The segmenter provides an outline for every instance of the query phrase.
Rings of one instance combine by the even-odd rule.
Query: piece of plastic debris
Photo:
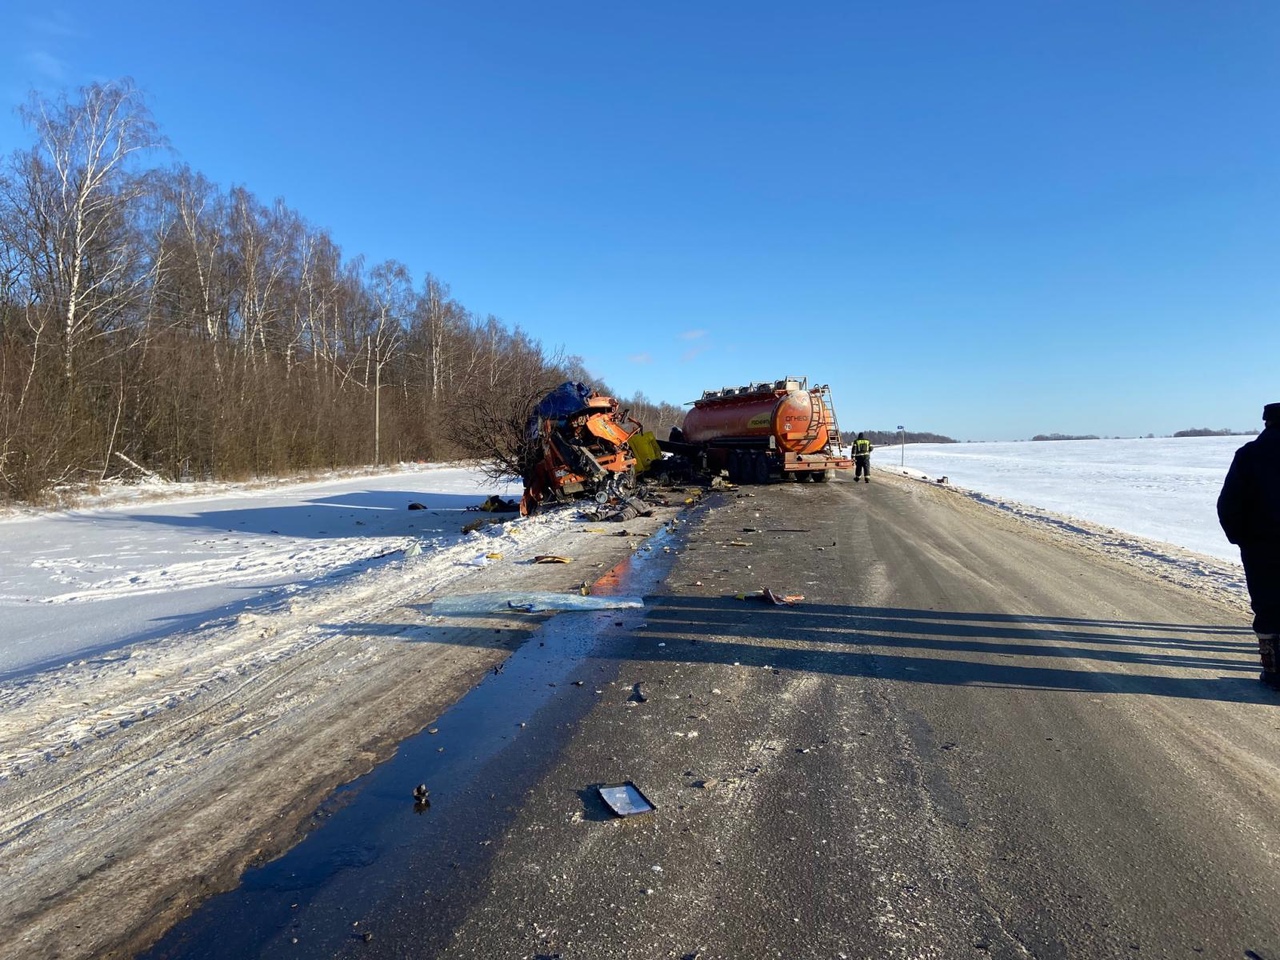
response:
[[[633,782],[627,781],[622,783],[601,785],[596,789],[606,805],[616,816],[623,817],[654,812],[656,807],[640,790]]]
[[[503,560],[503,554],[499,552],[490,552],[485,555],[486,559],[491,560]]]
[[[415,541],[404,550],[404,556],[407,558],[415,557],[421,554],[422,550],[421,545]]]
[[[536,564],[563,564],[572,562],[572,558],[563,556],[542,554],[532,558],[532,562]]]

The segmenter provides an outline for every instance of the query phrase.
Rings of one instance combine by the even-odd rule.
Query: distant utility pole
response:
[[[904,467],[905,465],[905,427],[899,424],[898,429],[901,435],[900,451],[901,455],[900,465]]]

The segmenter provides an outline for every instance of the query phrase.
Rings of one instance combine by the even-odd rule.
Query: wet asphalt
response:
[[[454,891],[433,913],[430,930],[414,932],[414,955],[427,956],[445,944],[450,929],[465,916],[469,891],[477,890],[491,858],[492,837],[510,824],[525,794],[550,766],[583,716],[597,703],[601,674],[613,664],[593,662],[592,655],[608,638],[626,635],[643,623],[643,610],[623,609],[553,616],[494,671],[425,730],[401,744],[393,757],[367,775],[336,790],[313,815],[304,840],[279,859],[251,867],[235,890],[213,897],[138,957],[144,959],[228,960],[259,956],[335,956],[352,943],[371,943],[370,920],[405,882]],[[654,595],[674,560],[672,531],[662,528],[641,549],[595,582],[594,597]]]
[[[309,838],[177,927],[144,957],[748,958],[753,957],[1280,957],[1279,700],[1256,685],[1250,634],[1190,593],[1133,578],[903,482],[856,485],[844,479],[828,484],[787,484],[731,492],[613,576],[607,589],[646,596],[646,610],[557,616],[471,693],[373,773],[341,790],[321,808]],[[601,803],[596,787],[631,780],[657,805],[653,813],[617,819]],[[754,597],[761,588],[805,596],[795,607],[772,606]],[[429,807],[413,803],[418,782],[429,786]]]

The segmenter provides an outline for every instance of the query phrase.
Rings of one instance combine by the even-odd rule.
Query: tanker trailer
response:
[[[766,483],[772,478],[824,481],[834,478],[836,470],[851,469],[854,461],[843,454],[828,385],[808,387],[806,378],[790,378],[782,380],[757,382],[744,386],[705,391],[686,415],[678,436],[663,444],[664,449],[685,454],[714,472],[726,470],[732,483]]]

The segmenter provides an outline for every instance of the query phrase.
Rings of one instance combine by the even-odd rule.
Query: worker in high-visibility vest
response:
[[[870,456],[873,446],[863,433],[859,433],[853,444],[853,449],[855,464],[855,483],[860,478],[869,484],[870,466]]]

